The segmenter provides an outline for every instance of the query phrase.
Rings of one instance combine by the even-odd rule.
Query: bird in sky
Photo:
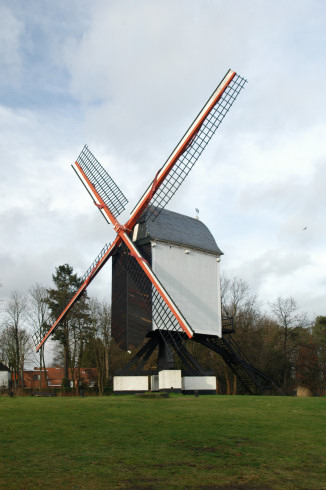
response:
[[[307,230],[307,226],[303,228],[303,230]]]

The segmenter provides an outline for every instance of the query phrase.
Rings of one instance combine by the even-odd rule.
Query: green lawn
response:
[[[204,488],[255,489],[259,488],[284,489],[326,489],[326,398],[257,397],[251,396],[191,396],[173,395],[169,398],[148,399],[125,396],[70,398],[12,398],[0,397],[0,488],[42,489],[55,488],[153,488]]]

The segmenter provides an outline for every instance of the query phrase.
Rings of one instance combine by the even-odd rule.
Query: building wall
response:
[[[219,257],[213,254],[192,249],[187,249],[186,247],[159,242],[155,242],[155,244],[152,248],[152,268],[192,328],[196,333],[222,336],[222,330],[221,321],[220,277],[219,264]]]
[[[0,388],[8,388],[9,383],[10,379],[10,372],[8,371],[0,371]]]
[[[147,334],[152,329],[151,308],[151,284],[135,259],[128,254],[127,256],[119,252],[113,256],[112,267],[112,298],[111,321],[111,328],[112,336],[121,348],[126,350],[130,348],[136,347],[143,341]],[[151,258],[150,253],[151,251],[150,244],[138,247],[144,257],[150,264]],[[129,273],[125,270],[128,269]]]
[[[162,283],[192,328],[195,333],[215,335],[221,336],[221,311],[219,255],[158,241],[154,241],[138,247],[143,256],[152,266],[154,272]],[[125,258],[119,251],[113,258],[112,267],[112,335],[120,347],[126,350],[140,345],[149,332],[157,327],[152,322],[151,284],[135,260],[128,254]],[[141,277],[142,287],[139,286],[139,277]],[[129,263],[124,263],[125,259]],[[129,275],[126,270],[130,271]],[[185,253],[187,249],[189,253]]]
[[[62,386],[62,381],[64,377],[64,368],[49,367],[51,368],[46,368],[47,376],[47,381],[45,377],[43,370],[41,374],[39,368],[34,368],[34,370],[28,370],[24,371],[24,384],[25,388],[39,389],[40,385],[40,376],[41,378],[41,389],[53,388],[57,388]],[[97,379],[97,368],[81,368],[79,373],[80,377],[80,381],[84,382],[86,385],[91,387]],[[79,369],[75,368],[75,379],[79,378],[78,377],[78,370]],[[72,379],[72,373],[69,369],[69,379]]]

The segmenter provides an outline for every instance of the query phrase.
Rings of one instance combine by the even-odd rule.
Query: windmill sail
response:
[[[95,157],[88,148],[87,145],[85,145],[76,162],[81,168],[91,184],[111,211],[114,217],[118,217],[123,212],[128,201],[120,189]]]
[[[96,258],[84,274],[82,278],[83,283],[94,273],[98,266],[98,265],[103,257],[104,257],[111,245],[112,244],[105,244],[105,245],[100,252]]]
[[[187,176],[190,171],[204,150],[226,115],[238,95],[245,85],[246,80],[238,75],[235,76],[225,90],[216,104],[211,110],[185,149],[180,155],[173,168],[158,190],[154,195],[149,203],[150,207],[154,206],[163,209],[171,199]],[[157,213],[154,214],[148,213],[148,217],[156,217]]]
[[[112,223],[113,226],[118,235],[118,239],[123,241],[129,250],[129,252],[139,265],[149,279],[158,295],[160,296],[172,313],[182,329],[186,332],[189,337],[192,337],[193,333],[191,328],[168,293],[158,279],[147,262],[144,259],[129,237],[130,230],[120,224],[113,214],[110,208],[106,205],[104,200],[97,189],[90,181],[88,177],[80,166],[76,170],[76,171],[83,182],[86,188],[94,197],[94,202],[100,209],[107,221]],[[121,242],[116,241],[116,246]]]
[[[78,300],[84,292],[89,284],[94,279],[97,274],[102,268],[111,256],[118,240],[118,238],[110,245],[105,245],[95,260],[84,275],[82,279],[82,283],[81,285],[60,315],[52,326],[41,339],[41,335],[36,333],[33,335],[33,339],[36,346],[36,352],[39,350],[51,334],[54,332],[61,322],[66,316],[71,308]]]
[[[127,226],[132,227],[140,216],[148,206],[154,206],[163,209],[173,196],[184,180],[194,165],[221,123],[247,81],[242,77],[231,70],[229,70],[219,85],[198,115],[156,176],[132,212],[129,220]]]
[[[247,81],[230,69],[219,85],[157,175],[138,203],[124,227],[116,219],[124,210],[128,201],[122,192],[91,152],[86,145],[72,167],[93,199],[95,203],[107,221],[113,224],[117,236],[111,246],[105,250],[88,273],[82,285],[67,306],[39,344],[37,351],[49,336],[56,328],[67,313],[112,254],[123,241],[129,249],[131,254],[148,277],[152,285],[153,292],[152,296],[154,301],[157,295],[157,302],[164,304],[163,308],[157,306],[156,311],[161,312],[154,323],[161,324],[163,316],[172,315],[172,325],[176,322],[175,327],[176,332],[180,326],[191,338],[193,333],[191,328],[149,266],[142,257],[131,241],[129,235],[143,213],[150,205],[162,208],[167,204],[181,184],[195,163],[220,124]]]

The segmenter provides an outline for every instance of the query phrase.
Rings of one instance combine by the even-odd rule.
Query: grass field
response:
[[[89,489],[114,488],[144,488],[161,489],[165,488],[288,489],[326,489],[326,398],[257,397],[241,396],[191,396],[173,395],[169,398],[147,399],[127,396],[72,398],[31,398],[0,398],[0,488],[21,489],[76,488]]]

